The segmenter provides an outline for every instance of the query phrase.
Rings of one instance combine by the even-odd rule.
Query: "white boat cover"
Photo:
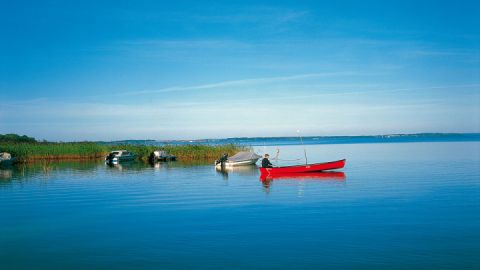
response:
[[[166,151],[161,150],[157,150],[153,152],[155,156],[159,157],[163,157],[168,156]]]
[[[6,152],[2,152],[4,153],[0,153],[0,160],[10,160],[11,158],[11,154],[10,154]]]
[[[228,157],[228,161],[231,162],[237,162],[249,160],[257,159],[261,158],[261,156],[256,154],[257,153],[246,151],[241,151],[243,152],[238,152],[238,153],[230,157]]]

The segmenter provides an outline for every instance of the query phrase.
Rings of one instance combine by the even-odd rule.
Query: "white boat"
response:
[[[252,165],[256,163],[261,156],[256,154],[257,153],[246,151],[242,151],[230,157],[229,158],[226,154],[219,159],[215,161],[215,165],[217,168],[221,168],[222,166],[226,167],[241,166]]]
[[[168,154],[166,151],[162,150],[156,150],[152,152],[149,157],[149,161],[152,163],[154,163],[157,161],[176,161],[176,156]]]
[[[15,162],[16,158],[12,157],[10,153],[4,152],[2,153],[0,153],[0,166],[9,166],[13,164]]]
[[[108,163],[117,163],[125,161],[130,161],[134,160],[136,156],[132,153],[128,151],[124,150],[117,150],[110,152],[110,154],[105,157],[105,161]]]

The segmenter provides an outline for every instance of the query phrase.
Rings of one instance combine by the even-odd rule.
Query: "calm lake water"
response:
[[[168,163],[153,167],[140,163],[111,167],[98,162],[70,162],[32,165],[0,170],[0,269],[480,269],[480,142],[442,142],[428,143],[321,145],[306,146],[310,163],[346,158],[347,162],[343,177],[330,177],[279,179],[261,182],[256,168],[221,172],[216,171],[211,164]],[[281,164],[301,163],[304,154],[302,145],[279,146]],[[275,156],[277,146],[256,147],[257,152]]]

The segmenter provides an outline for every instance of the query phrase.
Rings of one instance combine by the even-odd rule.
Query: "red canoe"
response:
[[[329,162],[303,165],[287,166],[283,167],[263,168],[259,168],[261,173],[261,174],[272,175],[278,174],[301,173],[316,172],[328,170],[339,169],[344,168],[346,160],[344,159],[342,160],[335,161]]]

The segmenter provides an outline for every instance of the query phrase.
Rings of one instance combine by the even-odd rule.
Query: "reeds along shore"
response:
[[[164,150],[180,159],[188,160],[203,159],[216,159],[224,153],[231,155],[244,149],[244,147],[232,144],[218,145],[171,145],[161,146],[129,145],[104,145],[91,142],[80,142],[76,143],[0,143],[0,152],[10,152],[12,156],[16,157],[18,162],[24,163],[42,160],[80,160],[101,158],[107,155],[110,151],[117,150],[126,150],[134,153],[139,160],[147,161],[151,152],[158,149]]]

